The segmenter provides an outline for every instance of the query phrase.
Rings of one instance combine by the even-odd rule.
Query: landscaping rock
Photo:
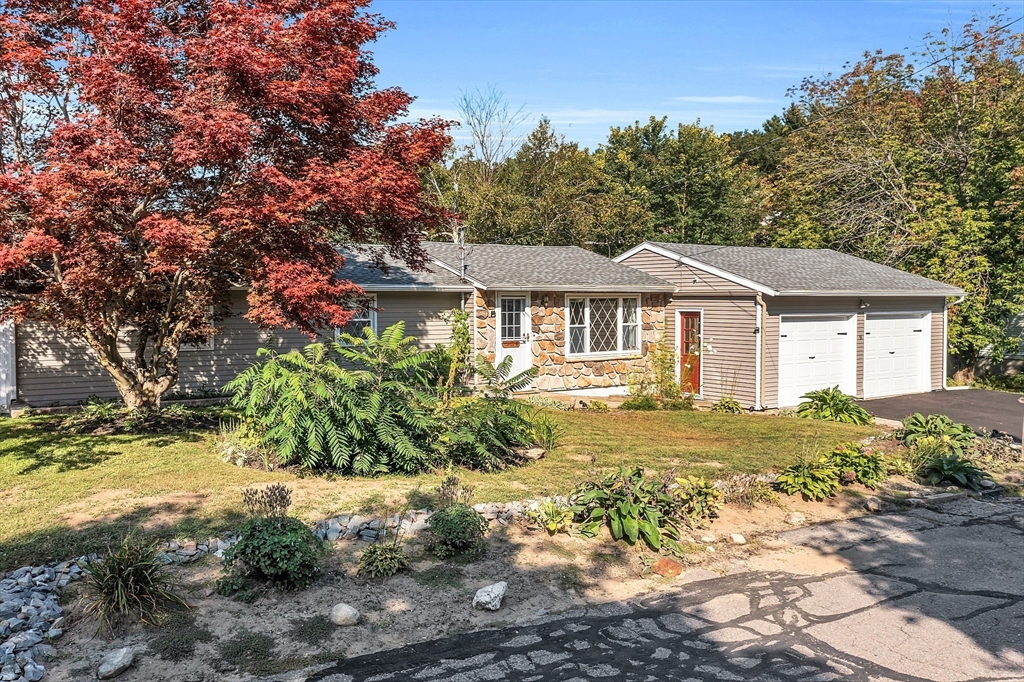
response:
[[[734,533],[729,536],[730,543],[736,545],[744,545],[748,542],[743,535],[738,533]]]
[[[865,499],[863,505],[865,509],[872,512],[876,512],[880,511],[882,507],[882,503],[880,499],[876,497],[872,496]]]
[[[717,540],[716,536],[712,534],[706,534],[701,537],[701,542],[709,544],[716,542]]]
[[[531,448],[524,451],[523,454],[524,458],[533,461],[543,458],[546,452],[543,448]]]
[[[682,563],[670,558],[662,558],[655,562],[651,567],[652,572],[660,576],[669,578],[679,576],[683,569]]]
[[[806,519],[805,515],[799,512],[791,512],[786,518],[786,523],[790,525],[802,525],[806,523]]]
[[[501,607],[503,598],[507,588],[507,583],[502,581],[479,589],[476,593],[473,600],[473,607],[491,611],[498,611]]]
[[[109,652],[101,661],[98,670],[97,676],[99,680],[112,679],[120,675],[128,669],[134,661],[134,650],[130,647],[126,647]]]
[[[356,608],[344,603],[338,603],[332,609],[330,613],[330,619],[333,624],[340,626],[349,626],[356,625],[360,618],[360,614]]]

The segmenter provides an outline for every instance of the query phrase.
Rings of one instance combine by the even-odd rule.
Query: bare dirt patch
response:
[[[491,526],[484,558],[476,562],[436,561],[417,539],[407,545],[413,560],[410,570],[383,581],[366,580],[355,574],[358,555],[367,543],[339,540],[324,563],[324,575],[311,589],[300,592],[268,591],[251,604],[216,595],[214,588],[220,573],[220,562],[211,556],[193,565],[171,569],[184,586],[193,611],[171,616],[163,627],[137,627],[110,641],[98,635],[93,624],[76,620],[77,607],[70,607],[71,628],[59,644],[60,658],[47,673],[52,681],[72,681],[92,676],[101,655],[114,648],[131,645],[140,651],[135,668],[124,675],[124,680],[182,681],[245,680],[464,632],[511,626],[591,604],[630,599],[702,577],[766,569],[815,574],[840,570],[845,566],[780,542],[774,534],[790,527],[784,522],[789,511],[800,510],[811,522],[835,520],[863,513],[859,497],[842,496],[821,504],[785,497],[782,504],[751,507],[726,506],[710,528],[691,531],[682,560],[687,569],[677,579],[655,576],[649,568],[658,555],[603,538],[591,540],[565,535],[552,536],[529,526]],[[506,601],[499,612],[476,611],[470,606],[476,589],[500,580],[508,582]],[[337,602],[349,603],[364,614],[359,626],[335,627],[325,617]],[[731,533],[745,534],[748,545],[732,545],[728,538]],[[701,542],[701,536],[715,535],[715,542]]]

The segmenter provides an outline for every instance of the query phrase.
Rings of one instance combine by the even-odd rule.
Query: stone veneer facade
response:
[[[535,292],[530,293],[532,328],[531,341],[534,367],[539,371],[534,385],[540,390],[626,387],[630,373],[647,370],[649,349],[663,337],[665,329],[665,311],[668,293],[641,294],[641,347],[639,352],[601,355],[593,358],[566,358],[566,292]],[[474,339],[476,353],[495,363],[497,313],[495,292],[475,290]],[[630,295],[628,291],[607,296]],[[598,298],[603,294],[587,294]]]

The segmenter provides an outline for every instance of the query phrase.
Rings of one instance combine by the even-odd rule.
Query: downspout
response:
[[[759,411],[764,410],[764,405],[762,393],[762,364],[764,336],[763,329],[763,325],[764,321],[767,317],[767,310],[761,292],[756,292],[756,316],[755,325],[756,342],[755,365],[755,409]]]
[[[942,375],[942,390],[947,390],[948,370],[948,311],[949,303],[948,298],[944,298],[943,321],[943,345],[942,362],[943,366]],[[965,300],[966,294],[957,298],[953,303],[954,306]]]

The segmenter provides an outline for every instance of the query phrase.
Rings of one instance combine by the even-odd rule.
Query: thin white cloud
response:
[[[698,103],[719,104],[760,104],[775,103],[776,100],[743,95],[731,95],[727,96],[691,96],[673,97],[675,101]]]

